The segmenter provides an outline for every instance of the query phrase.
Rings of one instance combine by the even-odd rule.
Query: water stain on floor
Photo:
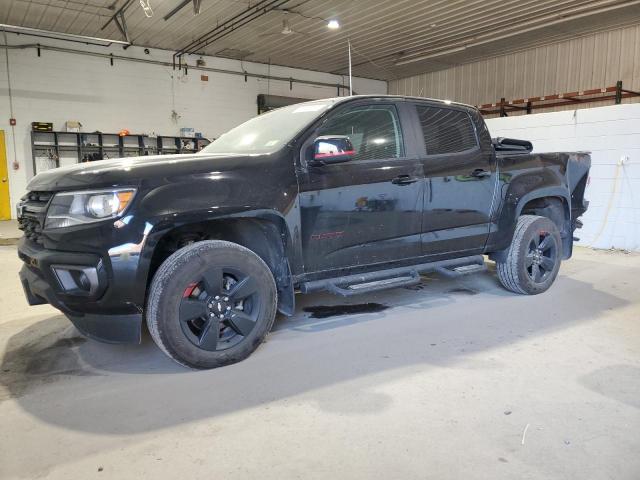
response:
[[[39,386],[52,383],[69,376],[85,376],[95,374],[80,360],[78,350],[86,343],[87,339],[78,335],[74,328],[70,326],[67,320],[61,316],[56,316],[32,325],[10,337],[4,354],[0,360],[0,403],[11,398],[19,397]]]
[[[459,294],[474,295],[478,294],[478,291],[472,289],[466,288],[455,288],[447,291],[446,293],[455,294]]]
[[[77,368],[77,364],[75,352],[69,350],[72,348],[81,345],[88,340],[84,337],[77,336],[57,339],[53,344],[36,351],[24,352],[28,355],[30,359],[25,366],[24,373],[34,375],[71,374],[75,374],[82,371],[82,369]]]
[[[303,309],[306,313],[311,313],[311,318],[321,319],[339,315],[344,315],[366,313],[377,313],[385,310],[390,307],[384,304],[369,302],[371,303],[341,305],[321,306],[311,306]]]

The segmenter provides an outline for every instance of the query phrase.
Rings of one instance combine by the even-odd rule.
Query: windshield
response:
[[[281,148],[290,141],[303,129],[323,112],[334,104],[336,100],[320,100],[292,105],[268,112],[253,118],[225,133],[202,150],[202,153],[243,153],[250,154],[273,153]]]

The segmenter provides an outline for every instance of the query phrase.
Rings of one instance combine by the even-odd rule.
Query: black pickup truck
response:
[[[520,294],[541,294],[553,284],[562,260],[572,256],[573,235],[588,204],[583,198],[591,159],[587,153],[533,153],[530,142],[506,139],[492,140],[479,112],[473,107],[445,101],[393,96],[356,96],[312,101],[279,109],[252,119],[226,133],[199,153],[109,160],[50,170],[33,177],[17,210],[23,234],[18,251],[24,263],[20,276],[30,305],[48,303],[61,310],[86,336],[108,342],[139,342],[144,318],[157,345],[178,363],[195,368],[211,368],[241,361],[253,352],[271,329],[276,312],[293,315],[295,294],[323,290],[347,296],[418,283],[421,273],[433,271],[454,277],[484,269],[484,254],[496,262],[498,276],[505,288]]]

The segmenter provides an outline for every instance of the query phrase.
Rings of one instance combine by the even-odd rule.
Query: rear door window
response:
[[[478,146],[474,127],[470,117],[466,112],[458,110],[424,105],[416,105],[417,112],[421,126],[428,155],[433,155],[457,153],[467,151]]]

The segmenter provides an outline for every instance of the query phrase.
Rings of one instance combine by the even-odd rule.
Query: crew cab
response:
[[[48,303],[61,310],[84,335],[106,342],[140,342],[143,321],[160,348],[175,361],[192,368],[212,368],[240,361],[252,353],[270,331],[277,311],[291,316],[295,309],[295,294],[327,290],[343,297],[418,283],[426,271],[455,277],[484,269],[484,255],[496,262],[498,279],[511,292],[536,295],[550,288],[563,260],[570,258],[578,219],[588,207],[583,197],[591,161],[588,152],[533,153],[529,141],[492,138],[479,112],[473,107],[447,101],[396,96],[353,96],[312,101],[285,107],[254,118],[229,131],[197,154],[113,159],[49,170],[34,177],[17,209],[23,235],[17,251],[24,264],[19,274],[30,305]]]

